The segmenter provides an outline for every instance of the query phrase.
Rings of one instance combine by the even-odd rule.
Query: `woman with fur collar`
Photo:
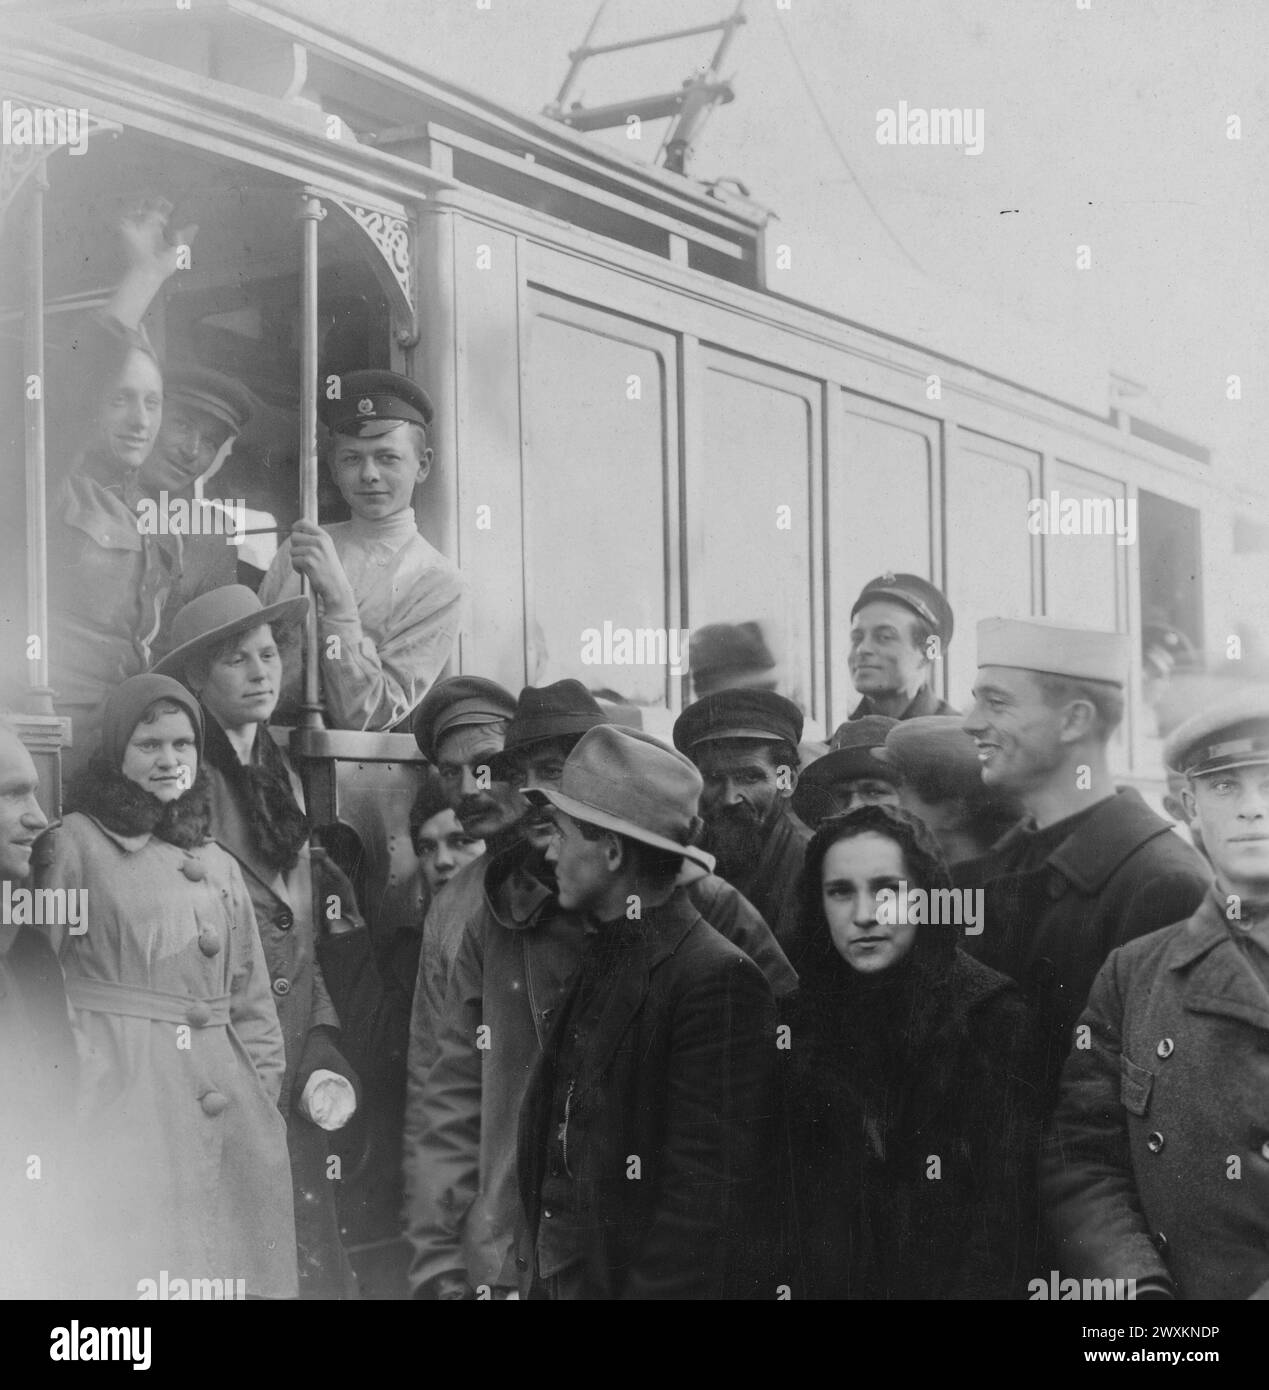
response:
[[[101,747],[73,785],[42,884],[87,909],[71,914],[60,947],[80,1064],[77,1120],[86,1163],[77,1297],[134,1299],[175,1280],[218,1279],[226,1296],[294,1297],[297,1285],[291,1188],[285,1129],[275,1104],[284,1071],[284,1048],[250,898],[236,862],[209,838],[208,786],[201,768],[203,718],[197,702],[174,679],[144,674],[121,683],[103,706]]]
[[[344,1128],[357,1107],[359,1082],[340,1045],[340,1022],[317,959],[323,933],[351,930],[357,915],[351,887],[311,846],[301,784],[267,726],[279,698],[282,664],[277,638],[305,617],[310,600],[303,596],[264,608],[249,588],[232,584],[199,596],[178,611],[171,630],[174,647],[154,669],[179,677],[200,699],[207,730],[206,764],[213,836],[238,861],[252,901],[285,1044],[286,1062],[279,1104],[287,1125],[293,1180],[301,1298],[337,1298],[355,1295],[352,1271],[341,1243],[331,1159],[345,1161],[333,1132]],[[333,886],[343,906],[338,920],[327,923],[325,909]]]
[[[827,1299],[996,1299],[1022,1296],[1034,1251],[1034,1173],[1038,1140],[1037,1091],[1027,1010],[1014,983],[967,956],[956,941],[964,926],[946,922],[950,875],[937,845],[919,819],[894,806],[870,805],[824,821],[808,847],[802,887],[802,919],[807,951],[799,966],[801,988],[790,1009],[786,1068],[789,1177],[783,1281],[795,1297]]]

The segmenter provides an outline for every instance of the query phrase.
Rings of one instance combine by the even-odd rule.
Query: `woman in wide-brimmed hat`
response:
[[[121,683],[104,704],[100,749],[69,789],[69,813],[53,838],[53,854],[41,886],[67,893],[61,952],[81,1066],[77,1111],[85,1167],[79,1196],[85,1198],[72,1289],[81,1297],[136,1298],[163,1278],[234,1280],[228,1292],[287,1299],[297,1290],[291,1183],[284,1125],[275,1106],[284,1071],[284,1047],[250,898],[236,861],[209,838],[208,786],[201,770],[203,715],[197,703],[178,682],[159,675],[140,675]]]
[[[285,1043],[286,1065],[279,1104],[287,1122],[294,1186],[301,1297],[341,1297],[352,1293],[351,1271],[341,1244],[332,1183],[326,1169],[332,1143],[325,1132],[344,1127],[356,1107],[358,1078],[338,1046],[339,1021],[317,961],[319,910],[315,902],[314,863],[300,782],[267,728],[280,690],[282,664],[275,635],[303,619],[310,601],[303,596],[263,608],[252,590],[234,584],[204,594],[180,609],[172,625],[173,648],[154,669],[178,676],[200,700],[206,721],[206,767],[210,790],[212,835],[238,861],[251,896]]]
[[[1034,1249],[1033,1177],[1038,1139],[1037,1091],[1027,1010],[1014,983],[966,955],[956,943],[964,915],[947,910],[950,875],[935,842],[919,820],[894,805],[867,805],[823,822],[808,847],[802,889],[804,952],[799,965],[801,988],[787,1017],[791,1041],[785,1057],[789,1196],[781,1279],[797,1296],[824,1299],[1001,1299],[1022,1295]]]

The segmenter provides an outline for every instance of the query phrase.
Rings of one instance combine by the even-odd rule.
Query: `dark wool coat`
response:
[[[301,1297],[337,1298],[353,1292],[351,1271],[342,1247],[329,1160],[343,1153],[338,1135],[328,1134],[299,1112],[296,1105],[312,1072],[327,1068],[358,1085],[356,1073],[338,1047],[339,1018],[330,999],[317,959],[316,937],[321,919],[315,900],[309,844],[302,846],[296,866],[284,875],[263,860],[246,809],[219,768],[205,765],[211,793],[212,835],[238,862],[252,902],[285,1045],[285,1068],[279,1105],[287,1124],[295,1202]],[[293,777],[293,791],[303,804],[298,779]],[[271,737],[262,725],[256,737]]]
[[[619,977],[572,1076],[559,1079],[589,1101],[573,1106],[568,1132],[570,1207],[584,1244],[582,1263],[569,1271],[574,1296],[591,1299],[694,1299],[774,1296],[774,1287],[758,1234],[770,1209],[774,1151],[775,1070],[774,1009],[770,988],[755,963],[706,924],[680,889],[663,905],[645,913],[641,940],[625,948]],[[535,1071],[520,1118],[518,1170],[528,1224],[520,1258],[532,1261],[541,1224],[554,1219],[540,1202],[550,1140],[561,1029],[556,1025]],[[637,1178],[630,1173],[632,1155],[641,1162]]]
[[[1224,900],[1212,892],[1190,919],[1156,931],[1112,953],[1097,978],[1081,1023],[1089,1028],[1089,1046],[1073,1048],[1062,1077],[1062,1092],[1041,1163],[1041,1194],[1046,1220],[1057,1242],[1063,1272],[1081,1278],[1132,1278],[1171,1286],[1183,1299],[1269,1299],[1269,992],[1231,936]]]
[[[787,1012],[789,1034],[780,1054],[784,1074],[783,1227],[779,1280],[795,1299],[1001,1299],[1022,1296],[1033,1255],[1035,1158],[1038,1139],[1038,1097],[1028,1015],[1015,984],[957,950],[950,964],[946,992],[938,997],[940,1010],[900,1083],[889,1095],[890,1122],[866,1124],[855,1095],[831,1067],[808,1062],[807,1028],[821,1027],[800,997]],[[830,1052],[835,1038],[817,1039]]]
[[[929,686],[923,686],[899,717],[901,721],[931,715],[945,716],[958,715],[960,712],[952,707],[948,702],[937,696]],[[874,715],[878,712],[871,698],[865,695],[848,717],[849,721],[859,720],[869,715]]]
[[[1136,790],[1123,789],[1099,804],[1037,870],[1018,871],[1015,863],[1026,838],[1019,827],[1002,838],[987,855],[955,865],[951,871],[956,887],[984,889],[983,932],[963,939],[968,953],[1018,982],[1035,1013],[1047,1109],[1054,1103],[1061,1066],[1070,1046],[1072,1031],[1100,966],[1111,950],[1165,923],[1188,916],[1200,903],[1211,877],[1204,860],[1164,820],[1148,808]]]
[[[749,874],[731,879],[733,885],[753,906],[773,932],[778,943],[796,970],[800,927],[799,886],[806,850],[812,833],[793,813],[787,801],[782,801],[765,839],[761,853]]]

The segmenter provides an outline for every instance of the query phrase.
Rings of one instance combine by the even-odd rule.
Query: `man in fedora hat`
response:
[[[421,1297],[470,1297],[481,1284],[502,1296],[516,1288],[515,1249],[523,1219],[515,1173],[516,1119],[537,1053],[581,956],[582,922],[556,902],[554,869],[545,856],[554,830],[542,807],[521,823],[522,841],[487,862],[482,904],[465,923],[455,917],[448,991],[437,1020],[437,1056],[418,1091],[407,1228],[415,1253],[410,1275]],[[558,788],[567,758],[588,729],[610,722],[600,705],[577,680],[522,690],[501,751],[489,759],[490,773],[524,789]],[[796,988],[796,977],[764,921],[744,898],[705,867],[685,860],[678,880],[706,920],[758,964],[778,998]],[[488,1046],[481,1046],[481,1026],[489,1028]]]
[[[841,724],[830,739],[828,751],[801,772],[791,800],[792,810],[805,825],[815,830],[827,816],[845,813],[861,805],[876,804],[899,805],[898,779],[895,770],[877,757],[876,752],[898,721],[884,716],[867,716]]]
[[[706,696],[686,708],[674,723],[673,744],[693,761],[705,781],[700,807],[704,820],[703,846],[716,856],[717,872],[753,903],[787,951],[798,933],[798,885],[810,832],[793,814],[789,804],[797,785],[803,718],[797,705],[774,692],[744,687]]]
[[[341,1297],[352,1292],[351,1270],[341,1244],[334,1189],[326,1170],[332,1142],[327,1132],[343,1128],[357,1106],[358,1077],[340,1047],[340,1023],[319,960],[319,930],[351,930],[355,911],[350,889],[339,893],[344,910],[338,923],[326,923],[319,862],[314,860],[300,781],[269,733],[268,721],[277,703],[283,667],[275,633],[303,621],[310,601],[303,595],[264,607],[250,589],[233,584],[200,596],[179,610],[172,627],[173,648],[153,669],[177,677],[197,695],[205,715],[204,769],[210,785],[212,837],[237,860],[250,895],[283,1034],[287,1062],[278,1106],[287,1122],[302,1297]]]
[[[958,713],[931,689],[930,680],[954,632],[953,609],[939,589],[918,575],[889,572],[866,583],[852,607],[848,664],[854,686],[863,698],[849,716],[853,720],[876,714],[903,720],[925,715]]]
[[[1028,815],[985,856],[956,865],[955,884],[985,891],[983,931],[964,943],[973,955],[1016,980],[1029,995],[1036,1012],[1047,1105],[1054,1101],[1059,1072],[1096,972],[1113,948],[1195,910],[1210,878],[1200,857],[1130,788],[1116,789],[1109,767],[1108,742],[1122,718],[1129,659],[1127,636],[1060,624],[1050,620],[989,618],[978,624],[978,667],[973,706],[962,722],[975,743],[983,782],[1018,797]]]
[[[529,797],[551,806],[559,905],[585,921],[581,964],[556,1018],[524,1103],[520,1127],[518,1170],[527,1223],[520,1249],[523,1289],[529,1296],[564,1299],[770,1297],[771,1277],[762,1253],[773,1157],[775,1002],[755,963],[711,929],[675,882],[685,858],[708,865],[708,857],[693,846],[702,780],[689,760],[647,735],[603,724],[586,733],[566,761],[558,789],[532,790]]]
[[[418,532],[413,505],[414,490],[428,477],[434,455],[428,439],[435,411],[426,393],[407,377],[377,369],[343,374],[334,399],[324,399],[324,418],[330,432],[329,470],[352,514],[351,520],[322,527],[301,517],[272,563],[259,591],[265,604],[300,592],[301,575],[309,579],[318,605],[320,650],[318,655],[326,708],[335,728],[387,730],[402,722],[417,707],[448,661],[461,621],[466,586],[457,569]],[[298,708],[301,687],[299,660],[288,661],[281,711],[286,718]]]
[[[1165,744],[1165,762],[1186,780],[1182,793],[1212,862],[1216,880],[1192,916],[1171,925],[1160,915],[1152,932],[1115,950],[1098,973],[1080,1024],[1085,1038],[1070,1054],[1062,1079],[1061,1097],[1041,1162],[1041,1196],[1063,1271],[1080,1278],[1135,1279],[1137,1297],[1269,1300],[1269,690],[1251,688],[1227,697],[1177,726]]]

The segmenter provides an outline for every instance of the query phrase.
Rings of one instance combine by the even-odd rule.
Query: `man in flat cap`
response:
[[[955,866],[956,886],[984,889],[984,931],[965,943],[972,954],[1020,983],[1035,1007],[1048,1105],[1055,1099],[1058,1075],[1094,976],[1111,949],[1195,910],[1210,879],[1201,858],[1131,789],[1116,789],[1109,770],[1108,742],[1122,718],[1129,659],[1127,636],[1061,625],[1048,620],[988,618],[978,625],[978,667],[973,706],[963,725],[974,740],[984,783],[1016,794],[1028,815],[985,856]]]
[[[421,1090],[406,1221],[413,1252],[410,1277],[419,1298],[470,1299],[482,1285],[494,1298],[508,1296],[522,1281],[514,1260],[525,1223],[516,1176],[516,1124],[535,1060],[582,956],[584,922],[557,902],[554,866],[546,858],[554,827],[541,807],[520,823],[521,840],[486,862],[483,899],[460,933],[437,1033],[437,1055]],[[610,722],[600,705],[577,680],[522,690],[501,752],[489,758],[490,773],[528,791],[559,788],[567,758],[588,730]],[[678,882],[707,922],[756,962],[778,998],[796,988],[796,977],[766,924],[734,887],[685,858]]]
[[[887,573],[866,583],[852,609],[848,664],[854,686],[862,698],[849,717],[857,720],[874,714],[901,720],[927,715],[958,713],[935,693],[929,684],[937,663],[953,636],[953,612],[942,592],[922,577],[905,573]]]
[[[336,728],[388,730],[410,716],[448,661],[461,621],[466,586],[457,569],[418,532],[413,505],[414,489],[429,476],[433,455],[428,433],[435,412],[425,392],[409,379],[388,371],[357,371],[339,378],[339,396],[325,401],[325,419],[330,431],[328,461],[331,474],[353,515],[349,521],[324,526],[298,519],[261,584],[260,598],[267,605],[299,593],[301,574],[311,582],[319,609],[319,664],[327,713]],[[299,704],[301,685],[299,653],[288,653],[279,717],[294,716]]]
[[[674,746],[691,758],[705,781],[700,803],[704,826],[701,845],[716,857],[716,871],[753,903],[787,952],[794,943],[799,927],[798,886],[810,832],[792,813],[790,801],[797,786],[803,715],[796,705],[771,691],[735,688],[704,697],[686,708],[674,723]]]
[[[826,817],[845,813],[861,805],[878,804],[899,805],[898,777],[894,768],[878,758],[876,752],[884,743],[889,731],[898,724],[897,720],[881,716],[866,716],[840,725],[831,738],[828,752],[813,762],[801,772],[791,800],[792,809],[802,822],[814,831]]]
[[[976,747],[960,716],[933,715],[892,722],[881,748],[875,750],[875,756],[897,780],[899,804],[923,821],[939,844],[949,865],[981,857],[1022,818],[1024,810],[1016,795],[999,787],[987,785],[982,779]]]
[[[558,789],[532,790],[530,796],[551,805],[559,905],[585,922],[580,967],[554,1021],[521,1113],[518,1172],[528,1222],[520,1252],[523,1293],[550,1299],[703,1299],[772,1297],[774,1281],[763,1236],[770,1213],[775,1145],[775,1008],[770,989],[754,962],[708,926],[676,883],[684,858],[709,863],[693,845],[702,780],[688,759],[645,734],[601,724],[584,735],[565,764]]]
[[[746,687],[773,690],[777,682],[776,661],[769,649],[761,627],[756,621],[735,624],[725,623],[710,624],[690,632],[689,660],[694,692],[697,698],[726,689]]]
[[[1063,1270],[1076,1277],[1135,1279],[1137,1297],[1269,1300],[1269,689],[1246,689],[1182,723],[1166,740],[1165,759],[1186,781],[1182,794],[1200,828],[1216,880],[1193,915],[1114,950],[1097,976],[1062,1078],[1061,1098],[1041,1160],[1041,1197]]]

